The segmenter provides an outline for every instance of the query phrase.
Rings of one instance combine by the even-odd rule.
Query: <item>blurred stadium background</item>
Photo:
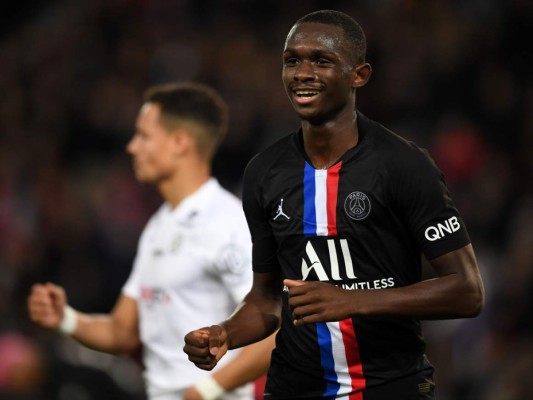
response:
[[[523,400],[530,398],[533,363],[533,214],[532,181],[533,155],[533,87],[532,74],[533,2],[526,0],[381,0],[377,1],[189,0],[23,0],[3,5],[0,32],[0,400],[39,400],[144,399],[138,356],[113,358],[81,348],[68,339],[32,326],[25,311],[26,297],[32,282],[49,280],[65,286],[72,306],[87,312],[109,312],[130,270],[138,235],[149,215],[160,204],[156,193],[135,183],[124,147],[131,135],[142,92],[150,84],[174,80],[198,80],[214,85],[229,102],[231,114],[230,133],[216,160],[214,173],[224,185],[239,195],[243,168],[251,157],[269,143],[294,129],[298,123],[281,87],[281,51],[285,37],[293,22],[305,13],[322,8],[333,8],[352,14],[366,30],[369,46],[368,60],[375,70],[370,83],[357,94],[361,111],[428,149],[446,175],[451,192],[468,226],[477,253],[487,292],[486,308],[478,319],[424,322],[429,357],[437,368],[438,400]]]

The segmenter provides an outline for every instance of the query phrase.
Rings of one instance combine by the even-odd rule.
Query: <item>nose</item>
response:
[[[303,81],[312,80],[316,78],[316,74],[312,62],[304,60],[300,62],[296,68],[294,76],[294,79],[297,80]]]
[[[134,153],[135,141],[135,137],[133,137],[127,144],[125,149],[128,154],[132,154]]]

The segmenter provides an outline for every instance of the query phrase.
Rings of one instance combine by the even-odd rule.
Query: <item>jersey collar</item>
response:
[[[372,139],[372,125],[370,120],[359,111],[356,109],[359,135],[359,140],[357,145],[347,150],[332,166],[336,164],[340,161],[346,162],[358,156],[365,151]],[[297,148],[307,162],[311,165],[312,164],[304,150],[303,143],[303,132],[301,127],[295,132],[294,136]]]

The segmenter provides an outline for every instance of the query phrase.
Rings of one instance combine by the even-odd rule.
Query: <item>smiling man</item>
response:
[[[365,61],[366,39],[360,26],[346,14],[328,9],[309,14],[297,21],[288,34],[283,53],[283,83],[292,106],[301,119],[301,128],[270,146],[250,162],[245,172],[243,203],[253,242],[254,285],[244,301],[231,318],[209,328],[191,332],[186,337],[184,350],[198,367],[209,370],[213,368],[226,351],[266,337],[281,323],[265,389],[265,399],[288,399],[347,398],[357,400],[397,400],[434,399],[433,367],[426,357],[419,320],[473,317],[482,312],[484,291],[473,249],[465,226],[450,198],[441,173],[426,152],[363,115],[356,108],[356,90],[367,83],[373,70]],[[427,256],[438,278],[421,281],[421,254]]]

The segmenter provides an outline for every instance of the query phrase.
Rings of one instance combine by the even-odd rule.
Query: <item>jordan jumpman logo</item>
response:
[[[278,217],[283,216],[288,220],[291,218],[286,214],[284,213],[282,208],[284,199],[282,198],[280,203],[278,206],[276,214],[273,220],[276,220]]]

